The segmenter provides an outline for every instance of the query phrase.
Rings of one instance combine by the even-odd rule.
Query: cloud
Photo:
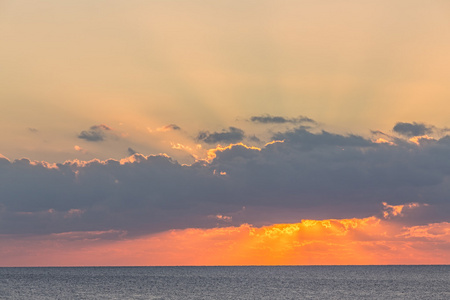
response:
[[[27,128],[29,132],[33,133],[37,133],[40,131],[38,129],[30,127]]]
[[[222,130],[222,132],[217,132],[211,133],[207,131],[203,131],[198,134],[197,139],[197,140],[202,141],[208,144],[227,143],[236,143],[242,141],[245,136],[244,131],[238,128],[234,127],[229,127],[228,130]]]
[[[434,127],[430,126],[425,125],[427,124],[421,123],[415,123],[417,122],[410,123],[402,122],[398,122],[393,128],[394,132],[398,133],[404,136],[411,137],[417,136],[421,136],[432,133]]]
[[[324,131],[315,133],[300,127],[292,130],[276,133],[273,138],[278,140],[260,148],[237,144],[210,149],[207,159],[197,161],[191,165],[183,165],[166,155],[149,155],[135,154],[123,160],[68,161],[64,163],[52,164],[24,159],[12,161],[0,158],[0,234],[46,234],[81,231],[104,231],[113,230],[126,231],[131,236],[192,227],[210,228],[217,226],[217,220],[209,216],[230,216],[227,222],[230,227],[248,223],[258,226],[277,223],[296,222],[303,218],[360,218],[375,216],[394,222],[399,221],[417,226],[448,220],[450,216],[450,189],[450,135],[418,144],[404,140],[395,144],[377,143],[357,135],[342,135]]]
[[[79,139],[82,139],[93,142],[100,142],[104,140],[105,138],[105,131],[109,131],[113,129],[112,128],[104,124],[99,124],[101,125],[94,125],[90,127],[90,130],[86,131],[82,131],[78,136]]]
[[[410,203],[399,205],[395,205],[395,206],[387,204],[386,202],[383,202],[383,209],[384,207],[383,216],[386,220],[387,219],[398,216],[403,217],[404,215],[404,211],[410,209],[418,208],[422,205],[424,206],[428,206],[428,204],[424,203],[425,204],[415,203]]]
[[[337,134],[330,133],[326,131],[316,134],[317,133],[312,133],[305,128],[301,126],[292,130],[284,132],[280,132],[273,135],[272,140],[285,140],[289,142],[297,147],[301,147],[307,149],[312,149],[318,147],[339,146],[362,147],[374,146],[373,142],[360,136],[354,135],[350,135],[346,136]]]
[[[265,115],[255,116],[250,117],[250,121],[255,123],[270,124],[279,124],[290,123],[294,124],[307,123],[316,124],[316,122],[312,119],[304,116],[300,116],[296,118],[287,118],[280,116],[272,116],[268,114]]]
[[[250,137],[249,135],[248,140],[252,142],[260,143],[261,141],[257,136],[253,135],[251,136]]]
[[[100,131],[94,131],[90,130],[92,131],[82,131],[78,136],[78,138],[83,139],[89,141],[96,142],[105,140],[104,139],[104,134]]]
[[[90,129],[93,130],[104,130],[108,131],[113,129],[112,128],[104,124],[101,124],[92,126],[91,127]]]
[[[77,145],[75,145],[74,148],[75,150],[84,154],[88,153],[87,152],[85,149]]]
[[[163,132],[172,131],[181,130],[181,129],[178,125],[174,124],[170,124],[156,129],[158,131]]]
[[[127,150],[129,155],[133,155],[137,153],[133,148],[129,147]]]

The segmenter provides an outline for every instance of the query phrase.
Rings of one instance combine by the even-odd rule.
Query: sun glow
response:
[[[26,239],[21,241],[9,241],[5,235],[1,243],[1,265],[37,265],[44,260],[49,265],[243,265],[320,265],[365,264],[444,264],[450,262],[450,254],[447,250],[450,245],[450,223],[444,222],[419,226],[407,227],[374,217],[359,219],[304,220],[300,223],[288,224],[277,224],[261,227],[244,224],[240,226],[205,229],[194,228],[179,230],[173,230],[139,238],[127,239],[126,232],[111,230],[103,232],[70,232]],[[229,218],[218,214],[215,218]],[[433,256],[428,254],[433,250]],[[40,242],[35,244],[37,238]]]

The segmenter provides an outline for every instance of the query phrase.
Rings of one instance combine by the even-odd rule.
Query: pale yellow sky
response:
[[[249,135],[264,131],[244,121],[251,116],[265,114],[293,117],[303,115],[313,118],[328,130],[344,133],[369,134],[370,130],[389,131],[397,121],[417,121],[445,127],[450,125],[447,109],[450,97],[450,2],[446,1],[221,1],[99,1],[16,1],[0,1],[0,116],[1,142],[0,153],[11,159],[26,157],[35,160],[62,161],[67,159],[118,158],[126,156],[128,147],[147,154],[164,152],[182,160],[187,158],[185,152],[171,149],[171,142],[195,147],[195,137],[200,130],[219,131],[230,126],[241,128]],[[98,124],[106,124],[114,129],[101,144],[77,139],[81,131]],[[169,124],[177,124],[182,130],[175,132],[160,132],[155,129]],[[74,150],[77,144],[84,152]]]

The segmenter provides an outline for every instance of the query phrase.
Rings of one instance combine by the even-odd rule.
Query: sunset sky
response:
[[[156,0],[112,0],[42,1],[0,0],[0,266],[187,265],[433,264],[450,264],[450,17],[450,2],[445,0],[316,1]]]

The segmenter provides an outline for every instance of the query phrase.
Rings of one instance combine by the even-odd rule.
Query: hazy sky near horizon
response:
[[[272,260],[248,260],[248,264],[319,264],[326,253],[337,253],[324,263],[449,263],[450,235],[450,135],[449,103],[450,95],[450,2],[442,0],[355,1],[223,1],[146,1],[142,0],[16,1],[0,0],[0,237],[1,265],[60,265],[69,254],[76,265],[95,264],[89,254],[96,253],[99,264],[242,264],[262,248],[277,256]],[[142,260],[126,260],[127,247],[138,247],[134,255]],[[38,256],[25,249],[41,240]],[[200,248],[206,251],[205,260],[194,260]],[[440,251],[432,260],[425,259],[433,248]],[[58,260],[45,255],[55,244],[61,247],[51,251]],[[147,252],[156,253],[153,260],[144,259]],[[210,256],[217,251],[229,259]],[[246,254],[236,256],[232,248]],[[357,260],[352,253],[364,253]]]

